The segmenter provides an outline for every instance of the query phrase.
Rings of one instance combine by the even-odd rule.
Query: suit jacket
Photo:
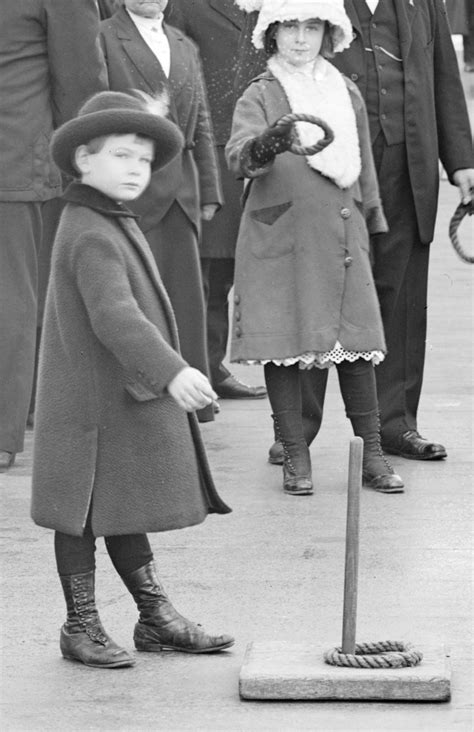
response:
[[[101,22],[101,41],[108,69],[110,90],[126,92],[137,88],[153,96],[167,90],[170,96],[169,118],[179,126],[185,138],[186,144],[182,154],[152,176],[151,185],[131,208],[142,216],[140,225],[145,232],[154,227],[165,215],[173,203],[177,201],[198,231],[200,226],[200,205],[208,203],[222,203],[222,196],[212,130],[198,51],[194,44],[180,31],[164,23],[164,29],[170,44],[171,64],[169,79],[164,73],[160,63],[144,41],[126,10],[122,7],[111,18]]]
[[[165,9],[165,17],[170,24],[179,28],[195,41],[199,49],[206,84],[216,143],[218,145],[225,145],[230,135],[234,102],[233,87],[236,68],[238,44],[245,14],[235,5],[234,0],[173,0]]]
[[[98,41],[99,20],[96,0],[83,0],[79,2],[65,2],[61,0],[3,0],[1,9],[2,21],[0,25],[0,97],[2,104],[0,115],[0,201],[43,201],[61,194],[61,177],[49,154],[49,143],[54,129],[75,115],[79,107],[94,93],[107,88],[106,69]]]
[[[438,191],[438,159],[440,159],[449,177],[458,169],[474,166],[470,125],[456,57],[451,38],[443,0],[394,0],[398,21],[405,82],[405,133],[408,163],[421,242],[428,243],[432,240],[437,209]],[[364,46],[358,16],[352,0],[345,0],[346,11],[353,25],[354,39],[349,49],[336,55],[332,61],[337,68],[356,82],[364,97],[366,89]]]

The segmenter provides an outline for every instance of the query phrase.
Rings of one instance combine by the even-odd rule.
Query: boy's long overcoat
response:
[[[118,205],[90,187],[74,183],[66,194],[66,205],[55,242],[42,343],[35,429],[32,516],[37,524],[73,535],[81,535],[90,509],[92,530],[95,536],[137,533],[175,529],[199,523],[211,512],[225,513],[229,510],[216,494],[194,414],[185,414],[164,388],[186,364],[178,352],[179,346],[173,313],[148,245],[132,217],[117,211]]]
[[[368,235],[362,209],[380,206],[371,152],[366,111],[359,92],[352,82],[347,82],[357,121],[363,166],[361,180],[345,191],[310,167],[306,158],[287,152],[276,156],[274,162],[255,171],[249,163],[248,151],[252,140],[283,115],[291,111],[285,94],[280,84],[270,72],[266,72],[246,90],[236,106],[232,134],[227,147],[228,162],[235,173],[251,177],[237,244],[231,360],[235,361],[281,358],[299,355],[307,351],[328,351],[338,339],[347,350],[385,350],[381,318],[370,266]]]

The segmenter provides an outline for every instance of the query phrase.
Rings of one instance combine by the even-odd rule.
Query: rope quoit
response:
[[[290,148],[290,152],[297,155],[312,155],[321,151],[329,145],[334,139],[334,132],[324,120],[309,114],[299,113],[290,113],[283,116],[276,122],[274,126],[285,125],[289,123],[294,123],[300,121],[311,123],[320,127],[324,133],[324,137],[312,146],[305,147],[294,142]]]
[[[463,218],[467,215],[471,216],[474,212],[474,202],[472,201],[468,204],[459,204],[454,213],[449,225],[449,235],[454,248],[457,253],[462,260],[468,263],[474,263],[474,256],[468,254],[463,251],[457,233],[459,225]]]
[[[342,647],[337,647],[325,652],[324,661],[329,665],[368,669],[375,668],[397,668],[415,666],[420,664],[424,655],[410,643],[399,641],[383,641],[370,643],[355,644],[355,654],[348,654],[342,653]]]

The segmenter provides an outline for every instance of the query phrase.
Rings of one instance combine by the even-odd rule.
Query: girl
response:
[[[260,10],[252,41],[257,49],[264,47],[269,58],[266,72],[253,81],[236,105],[231,136],[226,149],[228,164],[235,173],[249,179],[237,248],[231,361],[263,364],[276,433],[284,448],[283,488],[290,495],[305,495],[313,493],[310,456],[303,429],[300,380],[301,369],[309,369],[315,404],[323,404],[329,366],[336,363],[342,396],[355,433],[364,439],[363,479],[366,485],[385,493],[403,492],[403,481],[393,471],[381,452],[374,366],[384,358],[385,344],[378,302],[370,266],[368,234],[386,231],[372,159],[365,106],[356,86],[337,71],[326,59],[350,45],[353,29],[340,0],[240,0],[244,10]],[[283,116],[291,112],[310,114],[324,119],[334,132],[334,142],[317,155],[297,156],[289,151],[296,135],[292,124],[274,125]],[[304,147],[313,146],[323,135],[319,127],[298,121],[295,132]]]

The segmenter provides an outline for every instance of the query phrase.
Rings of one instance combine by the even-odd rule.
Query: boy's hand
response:
[[[197,409],[201,409],[210,404],[218,399],[218,395],[213,390],[206,376],[196,369],[191,367],[187,367],[183,369],[172,379],[167,388],[169,393],[174,398],[178,405],[188,412],[191,412]]]

